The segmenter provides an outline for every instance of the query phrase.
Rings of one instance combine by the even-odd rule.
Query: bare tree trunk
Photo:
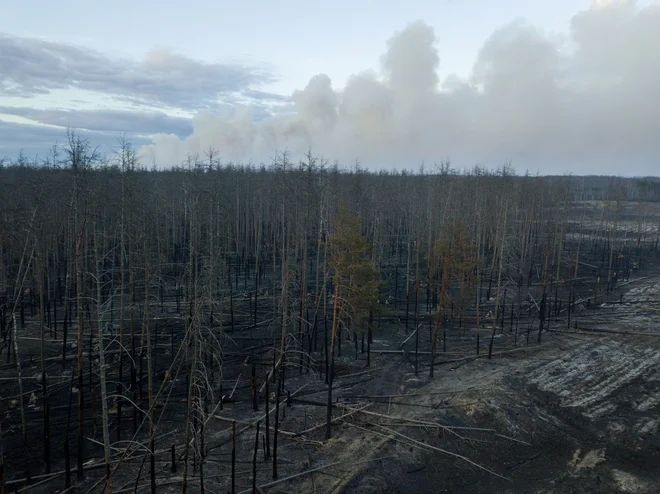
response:
[[[149,433],[150,482],[150,485],[152,494],[156,494],[156,473],[154,443],[155,439],[155,433],[153,411],[154,407],[153,396],[153,373],[151,335],[151,327],[149,322],[150,296],[151,268],[147,255],[149,250],[145,246],[145,302],[143,320],[147,351],[147,382]]]
[[[539,313],[539,330],[537,339],[537,343],[541,344],[543,330],[546,312],[546,299],[547,281],[547,277],[549,254],[549,233],[548,231],[546,243],[545,258],[543,277],[543,283],[542,281],[543,290],[540,308]]]
[[[82,250],[82,232],[81,230],[76,241],[76,278],[77,282],[76,293],[76,302],[78,329],[77,344],[78,384],[78,411],[77,456],[77,478],[83,478],[84,453],[84,403],[83,374],[84,370],[83,349],[83,333],[84,327],[83,304],[82,289],[83,291],[83,278],[82,271],[83,267]]]
[[[449,282],[449,275],[451,260],[444,260],[443,275],[441,286],[441,291],[439,304],[437,310],[433,335],[432,342],[429,377],[434,378],[434,363],[436,351],[438,334],[440,325],[444,316],[444,307],[446,296],[447,286]]]
[[[35,247],[33,245],[28,258],[26,256],[30,234],[24,245],[15,285],[17,291],[11,313],[14,355],[17,367],[17,377],[19,389],[19,397],[23,445],[27,440],[27,435],[25,415],[21,362],[19,352],[17,331],[16,312],[19,301],[23,293],[23,289],[25,282],[34,254]],[[35,208],[32,215],[29,231],[31,231],[35,216],[38,208]],[[12,345],[8,345],[8,362],[9,360],[9,349]],[[25,271],[21,270],[25,264]]]
[[[420,285],[420,240],[418,239],[416,243],[416,254],[415,289],[414,322],[413,330],[415,331],[415,362],[414,369],[415,375],[418,375],[418,357],[419,337],[419,333],[417,324],[418,316],[418,309]]]
[[[406,289],[405,293],[406,299],[406,307],[405,326],[407,332],[409,328],[409,319],[410,285],[410,274],[411,252],[411,243],[409,238],[407,245],[407,253],[406,276]]]
[[[333,321],[332,325],[329,361],[328,382],[328,391],[326,417],[326,439],[331,439],[332,408],[332,388],[334,376],[334,356],[335,342],[337,334],[338,318],[338,312],[340,296],[340,288],[341,278],[339,273],[335,278],[335,295],[333,307]]]
[[[50,473],[51,465],[50,451],[49,410],[47,392],[44,349],[45,343],[44,302],[44,275],[45,277],[43,256],[39,256],[39,270],[38,268],[39,284],[40,312],[40,350],[41,372],[41,379],[43,403],[44,436],[44,459],[46,467],[46,473]]]
[[[106,377],[106,371],[104,341],[103,311],[102,307],[101,272],[99,267],[100,259],[98,253],[98,238],[94,241],[95,253],[96,277],[97,314],[98,328],[99,350],[99,368],[101,393],[102,425],[106,482],[105,493],[112,493],[112,482],[111,475],[109,426],[107,400]]]
[[[256,482],[257,484],[257,458],[259,443],[259,439],[260,421],[258,420],[256,424],[255,444],[253,454],[253,461],[252,484],[252,493],[255,494],[257,493]]]
[[[480,264],[481,248],[481,223],[482,222],[478,221],[477,230],[477,249],[476,268],[477,272],[476,293],[476,331],[477,343],[476,352],[479,356],[480,348],[480,320],[481,278],[481,273],[482,273]]]
[[[503,225],[501,235],[501,244],[500,244],[498,276],[496,297],[495,306],[495,312],[493,317],[491,337],[489,344],[489,349],[488,358],[491,359],[496,329],[496,324],[498,316],[499,304],[500,296],[501,280],[503,265],[504,250],[506,238],[506,231],[508,211],[508,202],[505,201],[503,212]]]
[[[22,374],[20,357],[18,345],[16,314],[14,310],[12,314],[13,330],[13,340],[14,354],[17,366],[17,376],[19,388],[19,397],[23,443],[25,444],[27,440],[27,436],[24,405],[24,397],[22,379]]]

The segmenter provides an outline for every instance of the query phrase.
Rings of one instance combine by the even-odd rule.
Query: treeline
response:
[[[506,308],[518,314],[534,284],[538,293],[539,343],[552,293],[556,310],[559,285],[574,303],[575,281],[580,273],[580,249],[600,252],[609,294],[618,277],[640,262],[645,248],[658,248],[658,216],[641,201],[631,211],[628,200],[658,201],[660,192],[640,182],[618,179],[596,198],[587,178],[516,176],[509,165],[490,171],[478,167],[460,174],[446,164],[428,171],[389,173],[352,168],[343,170],[309,153],[303,161],[293,163],[285,152],[267,166],[220,164],[214,149],[174,169],[159,171],[143,168],[131,143],[121,141],[112,157],[102,157],[89,141],[69,132],[67,141],[42,162],[29,163],[23,158],[0,167],[0,309],[1,351],[14,364],[21,424],[15,427],[26,441],[27,429],[24,407],[28,400],[21,373],[21,332],[36,328],[41,370],[39,401],[43,403],[43,442],[45,470],[51,471],[48,404],[52,397],[48,374],[54,364],[71,370],[69,393],[62,394],[78,410],[66,420],[75,421],[77,472],[82,477],[86,457],[83,437],[90,432],[84,416],[91,401],[100,418],[107,479],[122,461],[114,459],[112,443],[122,437],[122,408],[132,411],[128,422],[133,433],[143,432],[150,455],[152,482],[155,489],[154,431],[163,410],[156,407],[177,364],[186,378],[184,484],[190,457],[204,454],[189,445],[203,444],[203,430],[209,411],[222,405],[222,376],[227,370],[221,335],[241,328],[262,329],[272,342],[268,378],[277,381],[278,404],[285,370],[293,366],[322,374],[331,386],[335,339],[341,345],[341,332],[369,343],[375,315],[387,307],[405,317],[406,328],[415,328],[421,313],[433,313],[430,371],[450,314],[467,321],[467,309],[477,315],[468,323],[480,330],[483,308],[495,312],[489,320],[488,345],[491,352],[496,324]],[[169,335],[170,357],[162,358],[163,314],[182,317],[182,332]],[[55,363],[46,355],[49,349],[56,348]],[[604,206],[587,202],[595,198],[608,201]],[[156,373],[156,364],[166,366],[168,373]],[[109,425],[113,405],[116,427]]]

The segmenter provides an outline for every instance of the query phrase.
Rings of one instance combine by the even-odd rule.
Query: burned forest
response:
[[[171,170],[146,169],[131,144],[121,140],[112,156],[103,156],[85,139],[73,134],[43,162],[5,161],[0,168],[0,492],[185,492],[197,493],[244,492],[658,492],[660,464],[660,181],[656,179],[520,175],[510,166],[456,171],[447,163],[414,171],[378,172],[330,164],[311,152],[301,162],[281,153],[265,166],[221,163],[213,150]]]

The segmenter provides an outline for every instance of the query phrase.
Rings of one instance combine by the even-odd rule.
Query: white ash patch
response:
[[[634,429],[638,434],[643,435],[649,435],[654,434],[658,431],[659,421],[660,420],[651,418],[649,419],[642,419],[635,425]]]
[[[571,459],[568,463],[568,466],[572,468],[576,472],[585,469],[592,469],[605,460],[605,449],[598,449],[590,450],[582,456],[582,450],[578,448],[574,453]]]
[[[657,301],[660,295],[660,285],[657,283],[650,283],[632,287],[625,296],[626,299],[632,300],[636,299],[641,300],[646,300]]]
[[[657,395],[647,396],[635,405],[635,410],[640,411],[647,411],[655,407],[660,404],[660,394]]]
[[[622,470],[614,469],[612,471],[612,476],[619,490],[623,492],[633,494],[650,492],[648,489],[647,483],[631,474]]]
[[[606,415],[616,410],[617,406],[615,403],[607,402],[593,408],[591,408],[587,411],[583,412],[585,416],[593,419],[601,417]]]
[[[623,424],[619,422],[609,422],[607,426],[607,429],[611,434],[618,435],[626,431],[626,426]]]
[[[559,397],[561,407],[572,408],[591,419],[603,417],[616,411],[620,405],[627,405],[627,396],[638,384],[632,382],[641,377],[647,382],[657,377],[660,360],[660,348],[641,348],[617,342],[587,344],[532,371],[529,376],[529,383],[537,386],[541,391],[554,394]],[[636,403],[635,408],[641,412],[653,409],[660,401],[660,396],[650,396],[644,391],[644,399]]]

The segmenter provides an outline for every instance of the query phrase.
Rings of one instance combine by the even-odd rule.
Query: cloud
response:
[[[274,93],[266,92],[254,89],[247,89],[241,93],[243,97],[249,98],[256,101],[268,101],[275,104],[287,104],[291,102],[291,98],[287,96]]]
[[[10,122],[0,120],[0,160],[4,157],[14,158],[22,151],[25,156],[31,159],[38,155],[43,159],[54,145],[64,143],[66,139],[66,131],[61,128]],[[105,154],[110,154],[110,148],[116,147],[116,139],[123,133],[117,132],[102,132],[82,131],[77,133],[83,137],[89,137],[92,143],[101,147],[101,151]],[[136,147],[149,143],[147,140],[136,135],[127,134],[127,136]],[[150,162],[145,161],[144,164],[148,166]]]
[[[141,134],[170,133],[184,137],[189,135],[192,131],[191,119],[179,117],[172,117],[163,112],[157,111],[98,110],[75,110],[53,109],[44,110],[25,107],[7,107],[0,106],[0,114],[19,116],[42,124],[105,132],[124,132],[128,134]]]
[[[0,120],[0,133],[3,137],[0,141],[0,157],[8,156],[13,157],[22,149],[27,149],[26,154],[31,155],[31,150],[38,149],[41,151],[46,150],[54,144],[57,139],[62,140],[64,134],[49,127],[31,125],[8,122]]]
[[[607,8],[592,8],[573,17],[569,36],[565,39],[550,35],[523,21],[515,21],[491,34],[482,47],[468,81],[451,75],[439,80],[437,75],[444,46],[437,50],[434,29],[422,22],[411,23],[388,41],[379,72],[362,72],[351,77],[343,91],[335,90],[328,75],[315,75],[306,87],[292,94],[294,112],[254,122],[248,109],[222,115],[203,113],[193,119],[193,135],[183,139],[172,135],[154,136],[154,142],[141,151],[163,165],[176,164],[190,153],[200,153],[211,144],[227,159],[266,160],[279,148],[302,154],[309,147],[329,158],[350,162],[357,158],[368,167],[416,166],[423,160],[430,163],[450,156],[455,166],[471,166],[477,163],[494,166],[510,160],[517,169],[555,173],[659,174],[660,148],[656,130],[660,127],[660,49],[660,8],[656,5],[639,9],[634,2],[608,2]]]
[[[275,81],[269,68],[264,65],[256,66],[238,63],[204,63],[179,54],[163,50],[153,50],[142,60],[124,60],[110,57],[101,53],[66,44],[47,41],[42,39],[18,37],[0,33],[0,95],[30,97],[46,94],[55,89],[73,88],[105,93],[133,103],[197,110],[214,108],[219,101],[253,89],[250,97],[254,99],[267,99],[273,96],[253,90],[256,86]]]

